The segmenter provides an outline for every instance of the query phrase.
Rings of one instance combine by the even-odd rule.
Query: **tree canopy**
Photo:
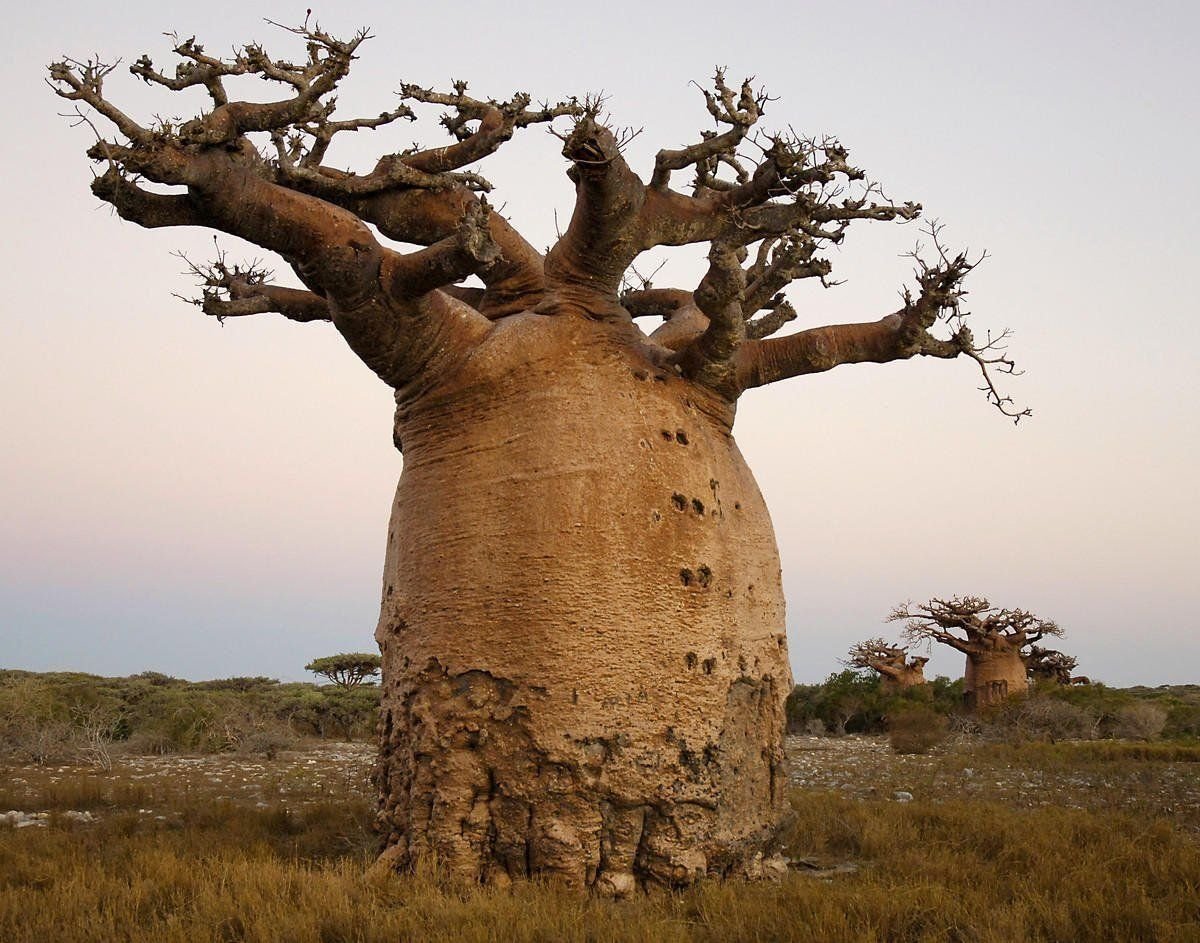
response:
[[[701,94],[712,125],[688,146],[659,149],[647,181],[626,164],[624,149],[635,133],[610,126],[601,95],[536,103],[526,91],[501,99],[473,97],[462,80],[443,90],[401,82],[398,101],[372,117],[335,117],[336,95],[369,32],[341,40],[307,20],[287,30],[305,44],[303,59],[276,58],[258,43],[239,47],[228,59],[211,55],[195,38],[173,37],[176,68],[162,71],[144,54],[128,68],[136,78],[171,92],[202,88],[211,107],[194,118],[140,121],[117,106],[104,87],[117,64],[65,58],[50,65],[51,84],[98,137],[87,154],[103,167],[91,189],[123,217],[146,227],[200,226],[239,236],[283,257],[305,288],[279,286],[263,262],[190,264],[204,290],[196,304],[218,319],[274,312],[296,321],[331,320],[367,365],[396,388],[433,368],[446,366],[486,334],[488,323],[524,311],[602,319],[659,318],[666,322],[652,334],[667,368],[732,400],[745,389],[850,363],[967,356],[979,364],[988,400],[1014,420],[1029,414],[996,389],[992,372],[1016,372],[1004,349],[1005,331],[978,339],[967,325],[963,281],[981,259],[947,249],[936,224],[928,228],[928,252],[914,251],[915,285],[902,291],[902,306],[876,321],[815,327],[773,338],[798,315],[783,291],[796,280],[815,278],[828,285],[833,266],[828,250],[841,244],[855,220],[912,221],[922,212],[919,203],[894,201],[857,165],[838,138],[760,128],[772,98],[749,80],[731,84],[721,68]],[[486,200],[493,186],[475,167],[518,132],[535,124],[549,125],[560,140],[576,190],[576,209],[560,238],[543,257]],[[413,120],[429,105],[447,109],[440,120],[452,143],[387,152],[367,173],[338,169],[326,161],[336,136]],[[658,289],[631,268],[647,249],[708,243],[708,271],[694,289]],[[229,87],[248,76],[282,93],[265,101],[234,98]],[[672,187],[680,171],[692,172],[690,187]],[[481,278],[482,289],[459,284],[471,274]],[[387,243],[424,246],[409,253]]]
[[[324,677],[333,683],[345,688],[354,687],[379,674],[381,669],[381,658],[378,654],[364,653],[342,653],[315,659],[305,666],[305,670]]]

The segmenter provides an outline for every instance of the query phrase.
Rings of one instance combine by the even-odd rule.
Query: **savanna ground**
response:
[[[833,941],[1200,940],[1200,748],[1183,744],[1106,741],[1013,744],[952,740],[922,755],[896,755],[883,737],[791,737],[794,818],[783,849],[796,865],[780,884],[712,883],[681,893],[656,892],[619,902],[587,898],[548,884],[506,890],[446,888],[433,873],[403,878],[367,874],[373,856],[370,745],[329,743],[268,758],[241,754],[112,757],[110,769],[76,765],[0,766],[0,809],[50,814],[0,828],[0,941],[311,941],[806,940]]]

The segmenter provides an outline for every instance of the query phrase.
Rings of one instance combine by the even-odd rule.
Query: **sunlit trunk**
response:
[[[1027,686],[1025,666],[1017,649],[968,654],[964,677],[964,697],[969,708],[979,708],[998,703],[1011,695],[1026,692]]]
[[[783,703],[790,689],[779,560],[766,505],[729,432],[730,408],[651,362],[631,326],[528,315],[504,321],[459,371],[399,400],[396,429],[406,457],[390,523],[378,639],[383,655],[382,752],[378,775],[386,856],[401,868],[431,856],[458,876],[491,883],[540,873],[622,894],[641,882],[685,884],[706,873],[756,872],[770,854],[784,802]]]

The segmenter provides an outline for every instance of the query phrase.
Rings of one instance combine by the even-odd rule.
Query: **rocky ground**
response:
[[[939,803],[961,799],[984,799],[1019,807],[1056,806],[1073,808],[1145,810],[1168,815],[1200,834],[1200,764],[1184,762],[1071,762],[1069,744],[1050,762],[1036,762],[967,743],[945,745],[926,755],[896,755],[884,738],[850,736],[838,738],[790,737],[791,781],[796,787],[837,793],[852,799]],[[0,768],[0,827],[36,827],[67,820],[83,825],[115,807],[151,820],[169,821],[168,808],[178,808],[180,799],[263,808],[281,802],[297,809],[317,803],[371,797],[369,775],[375,752],[372,743],[323,745],[269,759],[236,755],[115,757],[109,770],[74,766],[27,766]]]
[[[950,743],[924,755],[898,755],[892,751],[885,737],[831,737],[788,737],[792,784],[801,788],[835,791],[851,798],[941,802],[960,799],[984,799],[1021,807],[1055,806],[1068,808],[1148,810],[1175,817],[1200,832],[1200,764],[1193,762],[1071,762],[1072,744],[1063,744],[1051,762],[1013,761],[1005,752],[968,742]]]
[[[24,827],[45,826],[58,819],[86,822],[106,808],[116,807],[159,822],[169,822],[182,802],[228,803],[251,808],[276,807],[282,799],[285,808],[299,809],[316,803],[371,796],[370,773],[374,760],[374,744],[360,743],[323,744],[304,751],[286,752],[272,759],[232,754],[196,756],[134,756],[113,758],[109,769],[74,766],[24,766],[0,768],[0,810],[13,806],[8,812],[0,811],[0,826]],[[51,808],[35,808],[39,802]]]

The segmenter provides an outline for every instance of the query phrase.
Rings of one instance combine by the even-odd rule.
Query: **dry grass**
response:
[[[913,803],[851,798],[825,790],[796,789],[787,852],[820,865],[855,864],[859,870],[822,881],[798,871],[779,885],[709,884],[683,894],[658,893],[619,903],[590,899],[540,884],[507,891],[445,889],[431,874],[371,882],[364,874],[371,857],[370,812],[358,765],[333,775],[312,776],[319,786],[306,790],[296,776],[308,762],[295,759],[256,765],[262,790],[289,785],[287,799],[256,799],[252,790],[230,790],[231,770],[226,765],[216,783],[206,764],[176,765],[170,775],[150,776],[144,766],[103,773],[21,769],[0,773],[0,808],[51,809],[91,807],[100,819],[95,825],[74,825],[58,817],[49,828],[0,829],[0,941],[195,942],[213,941],[605,941],[973,941],[1200,941],[1200,845],[1196,831],[1166,810],[1135,814],[1098,808],[1025,808],[990,790],[966,797],[918,795]],[[1138,764],[1151,777],[1174,765],[1135,754],[1112,759],[1085,756],[1074,805],[1095,791],[1086,783],[1112,773],[1103,764]],[[947,777],[961,777],[963,755],[945,754],[919,759],[942,764]],[[1016,755],[964,758],[978,766],[1018,762]],[[1023,754],[1019,762],[1063,761]]]

